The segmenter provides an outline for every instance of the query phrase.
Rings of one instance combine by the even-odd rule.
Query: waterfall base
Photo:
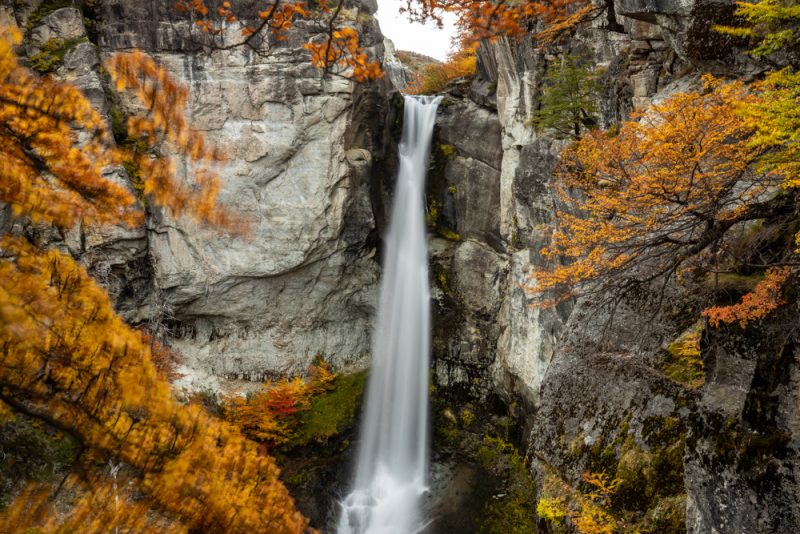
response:
[[[342,511],[338,528],[338,534],[416,534],[426,528],[418,513],[420,501],[427,491],[427,487],[420,481],[397,482],[385,469],[379,469],[369,488],[354,491],[341,503]]]

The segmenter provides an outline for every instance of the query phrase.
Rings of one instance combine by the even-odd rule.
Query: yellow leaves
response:
[[[128,133],[131,138],[145,141],[152,146],[169,146],[179,155],[187,159],[194,169],[197,189],[175,179],[175,158],[163,157],[154,158],[147,153],[126,150],[125,158],[138,166],[143,177],[143,191],[158,205],[170,207],[176,215],[188,215],[200,222],[227,229],[234,229],[241,223],[216,203],[219,187],[219,177],[210,167],[225,160],[225,155],[209,144],[202,133],[192,129],[186,118],[186,106],[188,99],[188,90],[175,82],[167,71],[147,55],[139,51],[128,53],[117,53],[108,61],[108,69],[119,91],[130,90],[137,96],[146,112],[131,117],[128,121]]]
[[[741,106],[739,111],[756,132],[752,140],[753,146],[765,152],[760,162],[762,171],[773,173],[782,177],[782,185],[786,188],[794,188],[800,186],[800,113],[798,105],[800,101],[800,73],[786,69],[769,74],[763,81],[755,83],[754,87],[761,98],[756,102],[746,103]]]
[[[543,494],[537,505],[537,515],[554,523],[557,528],[562,527],[568,518],[578,533],[585,534],[612,534],[619,531],[621,525],[610,511],[612,498],[623,480],[616,478],[611,480],[604,472],[584,472],[581,476],[582,481],[588,486],[589,490],[585,492],[580,492],[572,488],[562,480],[549,473],[544,480]]]
[[[172,208],[177,215],[189,214],[201,222],[232,228],[237,224],[226,211],[215,204],[219,180],[207,165],[222,161],[222,155],[209,146],[202,134],[191,129],[184,116],[188,92],[173,81],[166,71],[140,51],[112,56],[108,66],[118,90],[132,89],[140,99],[148,113],[132,117],[128,125],[130,135],[144,140],[151,145],[168,144],[180,155],[197,164],[204,190],[194,191],[190,184],[182,184],[174,179],[174,164],[168,160],[114,146],[104,119],[75,87],[37,76],[19,65],[9,40],[0,41],[0,89],[0,154],[5,163],[0,170],[0,200],[11,207],[15,216],[63,227],[114,223],[141,224],[143,215],[132,192],[107,176],[108,169],[121,166],[124,161],[136,161],[143,171],[145,191],[156,204]],[[77,135],[80,130],[86,139],[78,143]]]
[[[180,515],[188,527],[219,529],[231,532],[249,532],[271,521],[276,525],[275,532],[302,532],[306,523],[294,510],[290,497],[277,480],[277,471],[271,459],[257,454],[254,444],[247,442],[233,429],[204,415],[196,406],[182,407],[171,396],[168,384],[154,371],[148,344],[139,333],[130,330],[113,311],[107,296],[78,263],[55,251],[39,252],[22,240],[5,237],[2,242],[2,253],[13,260],[0,262],[0,310],[3,320],[0,330],[0,345],[4,346],[0,377],[18,400],[25,398],[81,437],[86,446],[113,455],[144,473],[142,486],[164,509]],[[223,521],[231,510],[249,510]],[[264,484],[254,488],[252,480],[265,480]]]
[[[37,76],[19,64],[13,50],[14,31],[6,31],[0,39],[0,103],[0,156],[5,161],[0,170],[0,201],[10,205],[16,216],[29,218],[34,221],[68,227],[81,220],[85,224],[100,224],[121,220],[132,225],[141,221],[141,213],[137,210],[135,198],[123,187],[103,176],[106,169],[119,163],[118,154],[109,147],[110,136],[103,118],[75,87]],[[76,132],[81,130],[88,134],[85,142],[78,144]]]
[[[751,168],[763,151],[749,140],[757,127],[738,112],[743,107],[757,104],[760,100],[739,83],[724,83],[708,75],[704,80],[705,92],[676,94],[634,117],[635,121],[624,123],[616,136],[597,131],[590,132],[563,152],[557,185],[561,199],[568,208],[557,213],[558,223],[549,246],[542,250],[543,256],[554,261],[561,258],[566,264],[534,271],[532,293],[539,294],[553,290],[563,293],[598,282],[609,290],[626,275],[635,274],[643,279],[672,274],[682,262],[722,236],[708,232],[716,220],[729,226],[747,215],[751,204],[762,199],[779,182],[774,176],[755,174]],[[746,182],[746,187],[735,186]]]
[[[0,517],[0,530],[9,534],[27,534],[31,532],[79,532],[83,534],[105,534],[109,532],[132,533],[144,532],[158,534],[185,534],[189,529],[173,518],[153,513],[154,501],[136,494],[136,485],[133,481],[124,479],[119,481],[107,479],[93,482],[91,491],[77,476],[70,475],[61,488],[62,494],[74,494],[70,500],[71,507],[65,512],[57,507],[46,484],[30,483]]]
[[[800,7],[794,1],[778,0],[760,0],[753,2],[736,2],[737,7],[736,14],[740,19],[744,19],[748,25],[740,27],[726,26],[713,26],[713,30],[732,36],[742,38],[753,38],[758,42],[758,46],[750,51],[751,56],[759,57],[764,56],[794,45],[799,41],[796,30],[797,24],[800,19]]]
[[[263,455],[232,426],[210,418],[197,407],[182,405],[172,397],[168,381],[157,372],[152,360],[151,341],[129,327],[117,316],[107,294],[72,257],[55,250],[42,250],[21,237],[0,237],[0,381],[4,384],[0,397],[15,402],[77,436],[92,456],[118,458],[137,473],[141,489],[153,498],[123,509],[127,515],[111,514],[101,504],[113,500],[101,485],[58,526],[75,524],[81,532],[105,532],[114,523],[136,532],[151,531],[146,509],[154,504],[183,521],[177,530],[255,532],[269,525],[270,532],[303,533],[308,526],[279,480],[273,459]],[[88,227],[109,223],[138,224],[143,216],[131,191],[106,177],[106,171],[132,159],[141,167],[145,192],[153,202],[204,223],[232,227],[235,220],[215,203],[220,182],[212,167],[225,159],[186,119],[187,90],[173,81],[167,71],[139,51],[113,56],[107,65],[117,87],[137,95],[144,111],[130,119],[127,133],[150,148],[166,146],[197,170],[194,184],[175,179],[175,160],[115,146],[104,119],[75,87],[36,76],[20,65],[12,49],[19,36],[7,31],[0,40],[0,181],[0,201],[10,205],[16,217],[67,228],[79,222]],[[32,492],[0,518],[4,525],[16,525],[15,512],[32,507]],[[186,8],[202,10],[202,2],[186,2]]]

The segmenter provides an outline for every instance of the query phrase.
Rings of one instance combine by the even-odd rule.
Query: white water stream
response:
[[[377,325],[373,339],[373,365],[368,387],[353,491],[342,503],[342,513],[338,528],[338,534],[411,534],[421,530],[425,524],[418,507],[425,491],[428,459],[428,387],[430,340],[430,300],[424,202],[424,187],[436,111],[441,97],[421,97],[405,96],[402,140],[399,148],[400,163],[384,257]]]

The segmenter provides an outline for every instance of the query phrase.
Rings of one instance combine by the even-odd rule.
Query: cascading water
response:
[[[406,96],[398,175],[384,258],[377,325],[373,343],[373,366],[366,398],[366,408],[357,463],[354,490],[344,501],[338,534],[410,534],[423,529],[423,520],[419,511],[419,500],[426,490],[428,451],[428,384],[430,341],[430,301],[424,203],[424,184],[436,111],[441,97],[422,97]]]

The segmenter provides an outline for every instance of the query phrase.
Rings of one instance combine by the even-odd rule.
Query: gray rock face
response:
[[[800,469],[800,415],[796,398],[800,387],[798,370],[797,307],[792,304],[765,323],[745,330],[713,335],[708,341],[709,350],[704,354],[707,378],[697,416],[692,422],[685,460],[687,489],[689,496],[687,511],[687,530],[694,533],[709,532],[794,532],[800,524],[800,491],[797,474]]]
[[[680,310],[698,305],[696,289],[670,285],[661,304],[647,291],[620,304],[613,317],[588,300],[549,309],[534,308],[523,287],[531,283],[530,268],[546,264],[538,252],[548,241],[559,199],[551,185],[562,143],[526,125],[538,104],[546,68],[562,54],[580,54],[601,67],[598,123],[607,127],[675,92],[696,89],[698,72],[708,71],[746,77],[762,68],[741,55],[734,44],[710,29],[713,24],[727,24],[733,7],[727,2],[624,0],[614,3],[622,34],[595,27],[579,32],[553,56],[502,41],[479,50],[478,79],[468,91],[457,89],[441,108],[437,134],[441,152],[435,154],[428,194],[436,210],[435,231],[463,241],[433,240],[432,249],[436,292],[434,347],[437,382],[476,399],[497,394],[508,400],[522,400],[529,456],[538,481],[578,486],[582,471],[604,471],[626,479],[614,500],[642,525],[657,532],[795,532],[800,526],[797,483],[796,360],[796,311],[774,320],[772,330],[739,336],[703,339],[706,383],[698,391],[679,381],[669,368],[671,344],[690,326]]]
[[[213,387],[215,374],[259,379],[266,373],[301,372],[319,352],[338,366],[364,367],[370,351],[370,333],[379,267],[375,257],[374,221],[370,196],[374,160],[380,156],[383,128],[364,124],[365,119],[377,125],[385,114],[386,84],[378,83],[359,87],[343,77],[324,77],[310,65],[302,46],[317,29],[300,22],[283,45],[275,45],[266,56],[246,47],[201,52],[189,29],[191,24],[176,13],[171,3],[113,0],[101,3],[98,43],[88,42],[81,11],[65,7],[47,15],[31,33],[32,52],[49,39],[82,40],[68,51],[57,75],[78,85],[101,110],[110,106],[99,70],[100,58],[138,46],[149,52],[192,90],[188,111],[195,126],[227,152],[229,159],[222,172],[221,202],[247,220],[246,236],[224,235],[159,210],[149,212],[146,228],[109,229],[100,234],[68,238],[65,245],[81,257],[117,298],[119,310],[130,320],[160,326],[186,360],[184,386]],[[383,40],[374,21],[364,19],[362,43],[380,57]],[[124,112],[131,103],[126,95],[118,95],[117,112]],[[369,13],[375,12],[374,2],[363,7]],[[191,170],[179,165],[186,179]]]
[[[395,89],[399,91],[403,91],[413,78],[413,72],[395,56],[395,47],[392,41],[387,38],[384,41],[384,49],[385,49],[383,61],[384,71],[388,77]]]
[[[78,39],[86,36],[86,32],[81,11],[76,8],[61,8],[49,14],[42,19],[41,23],[34,28],[31,32],[30,41],[36,47],[52,39],[60,39],[65,40]]]
[[[192,55],[172,48],[185,43],[182,36],[153,13],[132,2],[122,2],[105,16],[143,31],[115,33],[119,23],[108,24],[101,40],[113,48],[143,44],[191,89],[190,113],[195,123],[230,154],[219,199],[249,220],[249,237],[227,237],[163,213],[155,213],[148,224],[149,254],[154,264],[154,282],[176,325],[174,343],[186,357],[190,367],[218,374],[257,378],[264,372],[299,372],[320,352],[338,365],[362,365],[369,353],[369,335],[378,271],[374,249],[365,243],[374,226],[369,200],[369,147],[345,146],[349,129],[362,127],[352,123],[354,84],[342,78],[322,78],[293,43],[303,43],[309,36],[301,27],[291,34],[288,48],[277,48],[264,58],[246,49]]]

